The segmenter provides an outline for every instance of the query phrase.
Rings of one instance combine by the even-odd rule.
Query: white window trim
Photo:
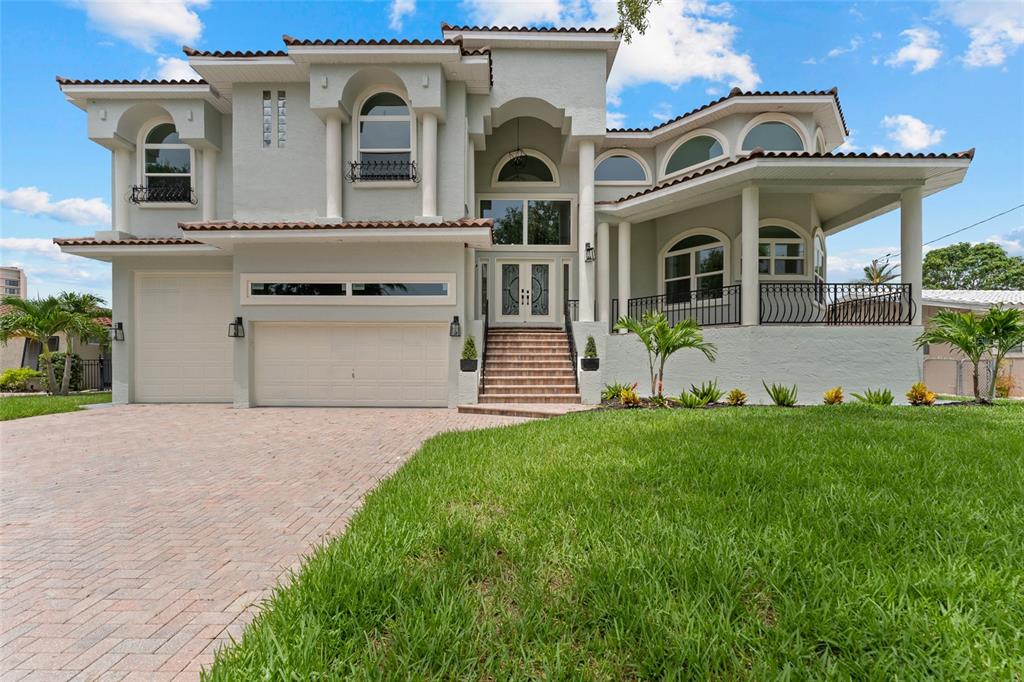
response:
[[[391,87],[375,87],[366,91],[356,99],[356,105],[353,110],[355,124],[351,126],[352,130],[352,140],[353,160],[361,162],[361,151],[359,130],[360,123],[364,118],[361,113],[362,108],[366,101],[377,94],[388,93],[399,97],[404,101],[408,110],[408,116],[376,116],[371,119],[380,121],[393,120],[408,120],[410,127],[410,162],[418,166],[418,118],[408,97],[398,89]],[[377,189],[410,188],[415,187],[417,183],[413,180],[370,181],[361,180],[350,183],[355,187],[363,189]],[[373,150],[378,153],[392,151],[385,149]],[[404,149],[394,150],[397,153],[408,151]]]
[[[158,125],[169,123],[177,127],[176,123],[170,115],[162,115],[149,120],[141,126],[136,145],[137,169],[137,185],[147,187],[147,175],[145,169],[146,136]],[[190,155],[190,171],[189,175],[190,189],[196,192],[196,157],[195,150],[192,146],[185,143],[170,145],[150,145],[156,148],[175,148],[188,147]],[[199,208],[187,200],[180,202],[140,202],[137,207],[143,209],[168,209]],[[184,177],[175,173],[174,177]]]
[[[477,216],[482,215],[481,201],[493,200],[520,201],[524,202],[523,221],[523,243],[506,245],[493,244],[488,250],[498,251],[576,251],[578,217],[577,212],[577,195],[565,194],[496,194],[492,193],[477,196]],[[526,243],[527,237],[528,203],[529,200],[546,201],[570,201],[570,243],[563,245],[530,245]]]
[[[658,253],[657,271],[658,275],[658,295],[666,295],[666,275],[665,260],[671,254],[681,253],[713,247],[717,244],[709,244],[698,247],[676,251],[672,250],[673,246],[681,240],[692,236],[705,235],[715,238],[723,247],[723,288],[734,284],[730,278],[731,260],[731,241],[725,233],[715,228],[705,227],[696,227],[683,230],[668,240]],[[720,302],[721,298],[703,300],[709,303]],[[692,271],[690,277],[696,280],[696,274]],[[704,276],[717,273],[704,273]]]
[[[520,150],[528,156],[541,160],[548,168],[552,175],[553,181],[533,182],[501,181],[497,180],[501,171],[508,161],[514,157],[517,152],[511,151],[503,155],[495,166],[492,174],[491,183],[492,187],[515,187],[520,188],[543,187],[553,187],[560,186],[559,174],[556,164],[544,153],[532,148],[524,148]]]
[[[647,186],[651,184],[652,173],[650,167],[644,158],[633,150],[622,148],[618,148],[608,150],[602,153],[596,158],[594,163],[595,175],[595,186]],[[645,175],[645,180],[621,181],[596,180],[596,171],[602,162],[614,156],[625,156],[631,158],[639,164]]]
[[[828,268],[827,263],[827,252],[825,235],[819,226],[814,232],[814,236],[812,241],[815,252],[812,258],[811,266],[812,272],[812,280],[817,283],[819,280],[815,268],[815,264],[814,260],[818,252],[820,245],[820,251],[822,255],[822,270],[821,283],[827,283]]]
[[[767,218],[759,221],[759,230],[764,227],[777,226],[792,230],[799,237],[795,238],[770,238],[764,239],[758,238],[758,247],[763,243],[777,244],[792,243],[801,243],[804,247],[803,251],[804,273],[800,275],[787,274],[783,275],[774,274],[774,264],[776,259],[773,245],[770,249],[770,260],[769,273],[759,273],[759,280],[786,281],[804,282],[809,281],[813,282],[813,255],[808,247],[812,241],[806,230],[796,223],[785,219]],[[781,260],[797,260],[797,257],[780,257]],[[762,259],[758,255],[758,260]]]
[[[753,150],[744,149],[744,143],[747,136],[754,128],[763,123],[776,122],[785,124],[794,130],[801,142],[803,149],[797,151],[802,151],[806,152],[810,147],[807,132],[804,127],[798,119],[791,115],[779,112],[773,112],[760,114],[748,121],[738,136],[737,147],[738,153],[748,153]]]
[[[673,142],[662,159],[659,170],[659,178],[662,180],[690,173],[726,159],[730,157],[731,149],[726,137],[718,131],[710,128],[700,128],[684,135]],[[718,141],[723,150],[722,154],[703,162],[668,173],[667,168],[669,162],[674,154],[681,146],[694,139],[703,136],[711,137]]]
[[[334,305],[357,306],[417,306],[454,305],[456,301],[456,273],[450,273],[240,273],[241,305]],[[337,296],[251,296],[251,284],[261,282],[317,282],[346,284],[346,294]],[[443,283],[448,284],[448,294],[443,296],[397,296],[361,297],[352,295],[352,284],[377,283],[390,283],[394,282]]]

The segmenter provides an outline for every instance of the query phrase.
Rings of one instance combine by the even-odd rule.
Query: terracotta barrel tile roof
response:
[[[229,221],[197,222],[182,222],[177,225],[182,230],[188,232],[211,231],[259,231],[282,230],[319,230],[400,229],[418,229],[491,228],[493,223],[491,219],[465,219],[449,220],[436,223],[426,223],[414,221],[348,221],[332,223],[302,221],[265,223]]]
[[[299,39],[286,34],[281,37],[287,46],[421,46],[425,47],[432,46],[452,46],[461,45],[461,41],[450,39],[353,39]]]
[[[198,50],[187,45],[183,45],[182,50],[187,56],[194,57],[240,58],[281,57],[289,56],[287,52],[283,50],[276,50],[270,51],[266,50],[248,51],[222,51],[218,50],[214,51]]]
[[[541,33],[581,33],[604,34],[614,34],[617,29],[605,27],[530,27],[508,26],[482,26],[452,25],[442,22],[441,31],[488,32],[518,32]]]
[[[147,246],[154,245],[158,246],[169,245],[202,245],[199,241],[177,237],[151,238],[138,238],[115,240],[106,240],[89,237],[81,238],[54,238],[54,243],[60,246]]]
[[[643,190],[614,200],[606,200],[595,202],[597,204],[615,204],[636,198],[704,176],[757,159],[902,159],[973,159],[975,152],[974,148],[964,151],[948,153],[854,153],[846,153],[830,152],[826,153],[808,152],[771,152],[757,148],[746,156],[731,160],[678,177]]]
[[[71,85],[178,85],[206,85],[207,81],[200,79],[163,80],[157,79],[116,79],[88,80],[70,79],[57,75],[56,80],[60,86]]]

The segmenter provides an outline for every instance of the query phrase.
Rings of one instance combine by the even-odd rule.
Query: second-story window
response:
[[[173,123],[162,123],[153,127],[145,137],[143,175],[144,200],[151,202],[182,202],[191,200],[192,178],[192,149],[181,141]]]
[[[359,111],[358,137],[359,180],[380,180],[409,179],[414,177],[412,162],[412,129],[413,121],[408,104],[399,95],[389,92],[381,92],[369,97]]]

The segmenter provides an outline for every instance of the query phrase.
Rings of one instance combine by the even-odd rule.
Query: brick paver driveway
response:
[[[3,422],[0,461],[2,544],[0,575],[0,666],[4,679],[194,679],[229,635],[237,638],[268,588],[321,538],[341,532],[363,496],[381,478],[393,472],[425,438],[443,431],[515,423],[516,419],[423,409],[232,409],[226,406],[132,405]]]

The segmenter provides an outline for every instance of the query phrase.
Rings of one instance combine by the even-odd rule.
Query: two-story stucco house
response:
[[[57,78],[65,97],[88,114],[88,136],[111,151],[113,226],[93,238],[56,240],[65,252],[113,263],[114,402],[225,401],[240,407],[284,405],[438,405],[543,401],[594,402],[602,382],[642,380],[647,358],[635,337],[611,332],[615,316],[663,309],[671,319],[696,318],[719,349],[717,363],[683,354],[671,364],[666,392],[716,377],[761,399],[760,379],[797,384],[808,402],[829,386],[890,387],[900,396],[921,374],[921,360],[911,341],[919,333],[923,198],[963,181],[974,151],[946,154],[847,154],[835,152],[849,134],[836,91],[732,93],[652,129],[606,129],[606,81],[620,43],[613,30],[443,26],[439,41],[307,40],[285,36],[282,51],[248,52],[184,50],[201,81],[98,81]],[[904,283],[874,287],[829,282],[825,238],[892,210],[899,210]],[[482,373],[460,372],[458,358],[466,334],[483,346]],[[587,336],[595,336],[602,366],[595,372],[579,372],[573,363]]]

